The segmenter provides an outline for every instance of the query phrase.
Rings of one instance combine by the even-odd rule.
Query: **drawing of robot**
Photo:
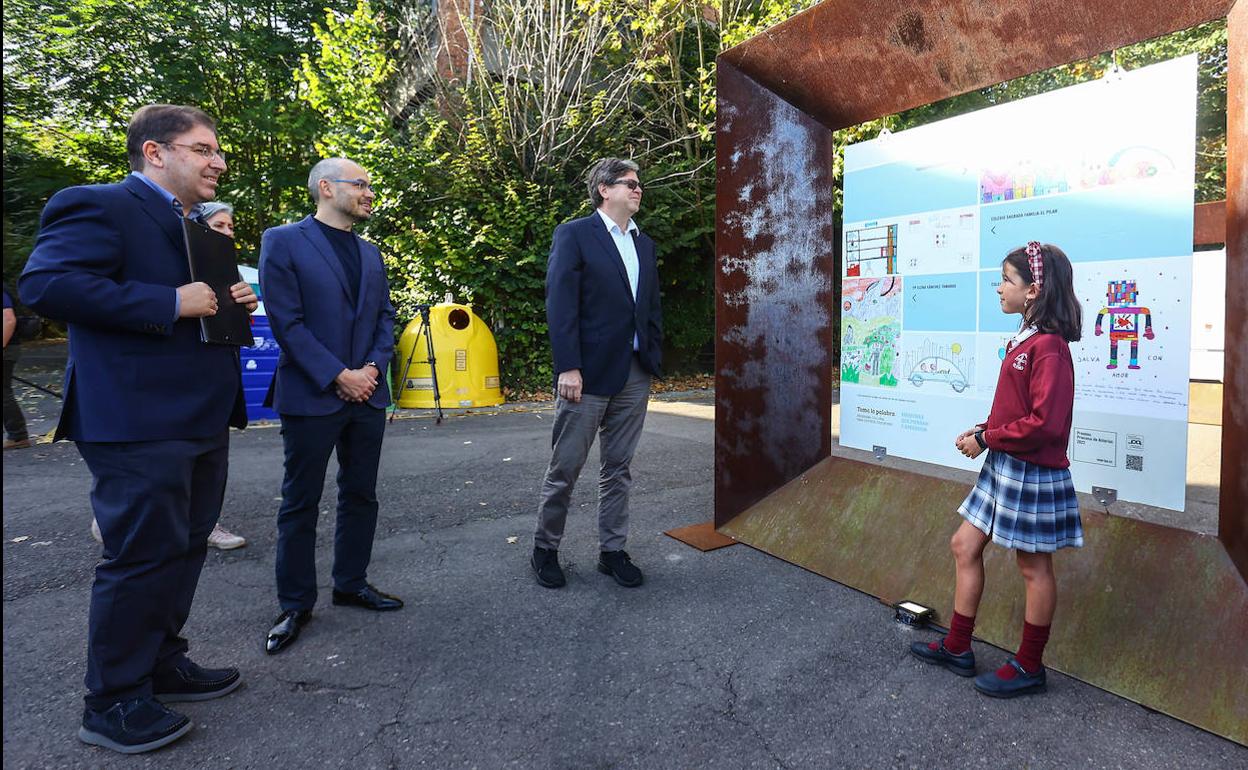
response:
[[[1139,324],[1140,315],[1144,317],[1144,337],[1151,341],[1155,336],[1152,327],[1151,313],[1148,307],[1137,306],[1137,288],[1135,280],[1109,281],[1107,293],[1107,307],[1102,308],[1095,319],[1095,336],[1103,335],[1101,323],[1104,316],[1109,314],[1109,345],[1110,361],[1106,368],[1111,370],[1118,368],[1118,346],[1120,341],[1130,341],[1130,350],[1129,369],[1138,370]]]

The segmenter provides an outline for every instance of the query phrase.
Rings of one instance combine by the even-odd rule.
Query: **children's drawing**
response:
[[[867,226],[847,230],[845,255],[846,275],[850,277],[888,275],[897,274],[898,228],[896,224]]]
[[[907,350],[903,370],[908,381],[915,387],[920,387],[927,383],[947,384],[955,393],[963,393],[971,383],[970,376],[974,369],[974,352],[956,341],[946,345],[927,339],[918,348]]]
[[[894,371],[900,351],[901,278],[896,276],[881,278],[847,278],[843,280],[841,381],[883,387],[896,387],[898,379]]]
[[[1137,306],[1138,294],[1135,280],[1108,281],[1107,306],[1102,308],[1096,318],[1094,332],[1097,337],[1103,335],[1102,320],[1104,316],[1109,315],[1109,347],[1110,361],[1106,369],[1118,369],[1118,347],[1120,342],[1130,341],[1130,355],[1128,368],[1132,370],[1140,369],[1138,358],[1140,316],[1144,319],[1144,338],[1150,340],[1154,338],[1151,313],[1147,306]]]

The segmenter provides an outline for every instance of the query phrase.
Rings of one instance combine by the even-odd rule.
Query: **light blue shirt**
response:
[[[167,201],[176,215],[181,218],[185,215],[181,202],[171,193],[139,171],[132,171],[130,175],[136,177],[147,185]],[[175,288],[175,312],[172,320],[176,322],[180,316],[180,298]],[[202,207],[202,203],[196,203],[191,209],[189,217],[196,218]]]
[[[632,295],[635,304],[637,297],[639,274],[639,261],[633,236],[640,230],[630,217],[624,232],[601,208],[597,210],[614,242],[627,274]],[[635,332],[633,343],[633,351],[639,350],[639,337]]]

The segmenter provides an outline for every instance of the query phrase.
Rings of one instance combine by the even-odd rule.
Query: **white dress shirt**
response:
[[[624,231],[600,208],[596,211],[602,219],[615,244],[626,271],[634,303],[637,299],[639,272],[639,261],[633,235],[639,232],[639,228],[630,218]],[[639,350],[639,337],[635,332],[633,343],[633,351]]]

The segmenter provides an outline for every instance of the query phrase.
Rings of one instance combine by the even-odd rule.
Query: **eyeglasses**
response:
[[[624,179],[622,180],[616,180],[610,183],[608,186],[621,185],[626,185],[630,191],[637,190],[642,190],[644,189],[642,185],[639,181],[630,179]]]
[[[373,192],[374,190],[373,186],[367,181],[360,179],[356,179],[352,180],[348,179],[329,179],[328,181],[348,184],[354,186],[357,190]]]
[[[208,160],[218,158],[223,162],[227,161],[224,151],[220,149],[215,149],[203,144],[188,144],[162,141],[158,143],[168,146],[179,147],[184,147]]]

